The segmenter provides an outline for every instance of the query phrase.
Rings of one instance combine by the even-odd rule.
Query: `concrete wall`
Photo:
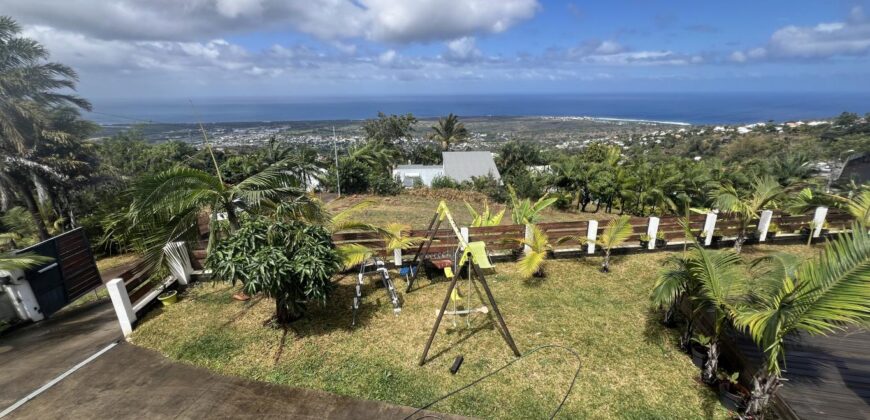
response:
[[[398,177],[401,182],[407,187],[413,186],[410,178],[406,184],[406,178],[414,176],[419,176],[424,185],[428,187],[431,186],[433,179],[440,176],[444,176],[444,172],[443,167],[431,166],[433,167],[417,168],[401,168],[394,169],[392,173],[394,177]]]

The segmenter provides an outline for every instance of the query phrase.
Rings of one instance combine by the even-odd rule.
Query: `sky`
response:
[[[528,93],[711,92],[870,92],[870,1],[822,0],[687,1],[645,0],[573,1],[543,0],[3,0],[0,13],[14,17],[24,28],[24,35],[41,41],[51,52],[51,59],[70,65],[80,74],[80,94],[92,98],[257,97],[308,97]]]

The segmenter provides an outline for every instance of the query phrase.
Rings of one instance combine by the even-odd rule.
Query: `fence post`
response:
[[[648,229],[647,230],[647,234],[650,239],[648,245],[648,249],[652,250],[655,249],[657,232],[660,220],[658,217],[651,216],[649,219]]]
[[[167,260],[170,272],[178,281],[181,285],[185,286],[189,284],[193,270],[186,244],[183,242],[171,242],[164,245],[164,253]]]
[[[403,257],[402,254],[402,248],[398,248],[393,250],[394,264],[398,267],[402,266]]]
[[[813,220],[814,225],[813,237],[817,238],[820,236],[825,220],[828,208],[824,206],[819,206],[821,207],[816,208],[815,213]]]
[[[527,242],[531,242],[533,238],[533,234],[532,225],[530,224],[526,224],[525,227],[525,232],[524,237]],[[526,254],[530,253],[532,249],[531,248],[528,244],[524,244],[524,253],[527,253]]]
[[[772,218],[773,212],[772,210],[764,210],[761,214],[758,225],[757,230],[758,234],[759,242],[763,242],[766,241],[766,238]]]
[[[714,210],[707,213],[703,232],[705,236],[704,241],[704,246],[710,246],[712,243],[712,238],[715,231],[715,225],[717,220],[717,216],[718,210]]]
[[[469,228],[467,227],[461,227],[460,229],[460,233],[463,239],[466,243],[466,245],[469,241]]]
[[[595,252],[596,241],[597,237],[598,223],[596,220],[588,220],[587,241],[587,254],[594,254]]]
[[[123,278],[117,278],[109,281],[105,286],[109,294],[119,322],[122,331],[125,338],[132,333],[132,325],[136,320],[136,316],[129,298],[124,282]]]

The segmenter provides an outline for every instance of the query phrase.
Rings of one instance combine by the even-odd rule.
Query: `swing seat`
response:
[[[439,270],[443,270],[448,267],[452,267],[453,263],[453,261],[449,259],[439,259],[435,260],[431,260],[430,263]]]
[[[442,269],[444,270],[444,274],[447,279],[452,279],[454,276],[454,274],[451,266],[449,266]]]
[[[475,263],[482,269],[491,269],[495,267],[491,262],[488,255],[483,241],[469,242],[462,257],[465,261],[465,257],[470,254],[474,263]]]

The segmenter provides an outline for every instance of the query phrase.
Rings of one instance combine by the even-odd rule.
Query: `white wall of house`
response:
[[[437,177],[444,175],[444,171],[442,166],[416,165],[400,165],[392,171],[393,177],[398,177],[401,182],[407,187],[412,187],[414,178],[419,178],[424,185],[428,187],[432,185],[432,180]]]

